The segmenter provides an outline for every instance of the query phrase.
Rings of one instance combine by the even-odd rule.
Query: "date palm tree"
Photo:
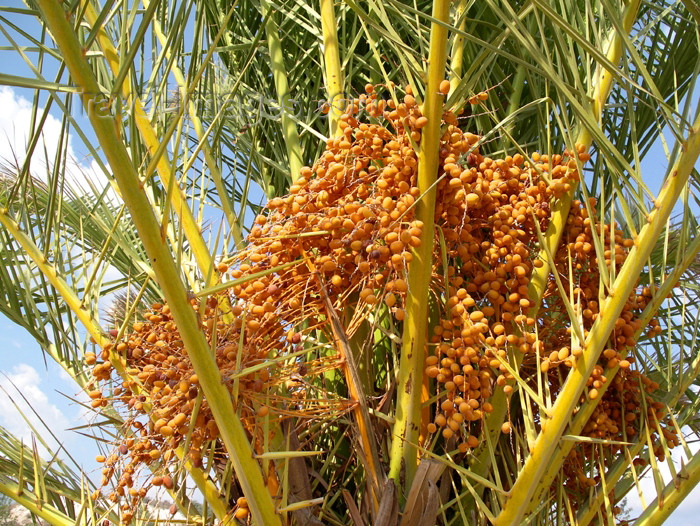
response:
[[[149,491],[166,491],[186,523],[321,524],[615,524],[620,502],[648,469],[658,492],[634,524],[661,524],[700,481],[700,458],[691,446],[698,431],[698,204],[700,133],[696,87],[700,9],[694,1],[417,1],[93,1],[27,0],[24,7],[0,7],[5,50],[26,65],[27,76],[0,72],[0,83],[33,90],[34,102],[26,155],[3,169],[0,194],[2,313],[23,328],[85,390],[106,444],[103,481],[93,481],[56,459],[49,461],[4,430],[0,444],[0,491],[51,524],[153,523],[143,499]],[[38,168],[47,117],[58,114],[62,120],[57,153]],[[70,156],[69,139],[81,143],[96,168],[85,176]],[[665,463],[674,480],[660,476]]]

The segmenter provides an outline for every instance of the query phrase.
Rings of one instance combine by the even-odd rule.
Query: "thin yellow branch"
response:
[[[467,8],[467,0],[459,0],[456,10],[455,17],[459,22],[458,31],[455,35],[451,53],[450,67],[451,71],[450,78],[450,91],[453,92],[459,84],[463,73],[464,51],[464,34],[466,30],[466,18],[464,15]]]
[[[16,221],[8,215],[8,211],[0,207],[0,223],[19,244],[23,251],[36,265],[49,282],[56,290],[64,301],[66,305],[74,314],[87,330],[90,335],[101,348],[111,341],[104,334],[93,314],[86,308],[71,286],[61,277],[52,263],[48,261],[42,252],[28,235],[20,229]],[[123,368],[122,362],[114,361],[113,366]]]
[[[630,470],[629,464],[627,460],[635,458],[642,450],[647,443],[641,440],[628,449],[623,457],[619,458],[615,463],[612,468],[605,473],[606,484],[610,487],[614,487],[618,480]],[[608,495],[604,492],[598,492],[596,495],[586,501],[584,506],[577,515],[575,524],[579,526],[588,526],[596,517],[600,511],[603,504]]]
[[[343,112],[340,106],[344,93],[344,78],[340,62],[337,28],[337,23],[332,0],[320,0],[321,25],[323,38],[323,51],[326,89],[329,107],[329,136],[333,137],[339,134],[338,122]]]
[[[418,465],[418,442],[420,429],[422,372],[424,360],[428,315],[429,287],[433,265],[434,219],[436,192],[435,185],[438,168],[443,99],[439,86],[445,77],[447,61],[447,41],[448,31],[446,25],[449,18],[450,0],[436,0],[433,5],[432,17],[437,21],[432,24],[428,62],[428,79],[423,114],[429,120],[422,135],[418,157],[418,186],[421,194],[416,204],[416,218],[423,222],[421,245],[417,248],[408,273],[409,292],[406,302],[406,316],[403,328],[402,345],[398,383],[395,421],[390,456],[390,476],[399,486],[401,482],[410,488]]]
[[[198,114],[194,102],[187,96],[187,107],[189,116],[196,134],[201,144],[201,149],[204,154],[206,164],[211,174],[219,196],[226,219],[232,232],[235,243],[240,246],[245,240],[237,217],[232,207],[230,197],[226,193],[221,172],[217,163],[206,140],[204,128]],[[175,60],[169,61],[173,76],[180,89],[189,94],[192,90],[186,81],[183,73]],[[172,54],[167,45],[167,37],[163,33],[160,22],[154,17],[152,23],[154,32],[164,49],[166,58],[170,59]],[[216,273],[209,272],[209,270],[200,269],[206,275],[212,276],[212,280],[216,280]],[[148,9],[151,0],[143,0],[144,7]]]

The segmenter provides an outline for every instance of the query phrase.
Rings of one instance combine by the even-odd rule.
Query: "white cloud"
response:
[[[21,96],[17,96],[12,88],[6,87],[0,87],[0,107],[2,111],[0,115],[0,129],[3,133],[0,137],[0,157],[5,161],[13,163],[16,157],[18,163],[22,163],[26,155],[26,149],[28,145],[29,135],[32,122],[32,107],[30,102]],[[61,122],[49,114],[44,126],[43,141],[39,143],[38,152],[42,152],[44,148],[49,159],[54,159],[58,145],[56,138],[60,135]],[[69,140],[68,151],[73,152]]]
[[[31,444],[31,429],[22,414],[26,417],[42,436],[47,436],[38,416],[30,409],[33,408],[61,442],[67,437],[67,429],[70,425],[69,420],[59,408],[50,402],[47,396],[40,387],[41,379],[36,369],[25,363],[21,363],[13,367],[12,372],[0,376],[0,389],[5,392],[0,392],[0,424],[18,438],[23,439],[26,444]]]
[[[58,379],[63,379],[62,370],[56,363],[48,362],[48,372],[41,374],[33,367],[26,363],[19,363],[13,367],[11,372],[0,373],[0,424],[16,437],[22,439],[29,448],[32,444],[31,439],[32,431],[20,412],[27,416],[36,430],[48,444],[53,453],[58,452],[60,458],[72,465],[72,460],[67,457],[68,453],[89,476],[97,472],[99,465],[95,461],[95,455],[99,453],[97,441],[68,429],[78,426],[83,426],[93,421],[96,414],[83,407],[80,403],[88,405],[91,401],[86,393],[78,388],[72,379],[64,383],[71,385],[67,390]],[[46,459],[51,455],[37,442],[40,456]],[[41,423],[40,418],[48,426],[58,442],[54,442]],[[66,393],[74,402],[68,401],[62,393]],[[31,352],[40,352],[38,347],[30,349]],[[34,408],[39,416],[35,415],[30,407]],[[19,408],[14,405],[9,397],[13,399]],[[59,450],[61,445],[66,451]],[[89,434],[91,430],[82,430]],[[21,395],[27,399],[26,403]]]
[[[60,141],[62,124],[59,119],[49,114],[43,126],[41,136],[32,156],[32,175],[45,181],[48,167],[53,166],[59,146],[67,149],[66,174],[73,190],[79,193],[91,193],[88,180],[100,190],[107,186],[108,180],[94,159],[84,163],[78,161],[72,143],[72,135],[68,136],[68,147]],[[26,153],[33,124],[32,119],[32,103],[9,87],[0,86],[0,158],[0,163],[7,166],[22,165],[26,157]],[[114,194],[110,192],[110,197],[114,199]]]
[[[59,378],[64,381],[69,383],[71,386],[75,386],[75,381],[63,368],[59,368]]]

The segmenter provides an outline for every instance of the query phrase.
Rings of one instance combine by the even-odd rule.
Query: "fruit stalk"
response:
[[[451,51],[450,68],[451,72],[450,77],[450,91],[454,91],[460,83],[463,72],[464,54],[464,38],[463,34],[466,30],[466,19],[465,12],[467,8],[467,0],[459,0],[456,10],[455,17],[459,21],[458,30],[461,32],[456,34],[453,42]]]
[[[340,62],[338,42],[337,25],[333,4],[333,0],[320,0],[321,25],[323,37],[323,51],[326,89],[329,107],[329,137],[337,136],[339,131],[338,124],[340,117],[343,113],[342,108],[337,105],[343,99],[343,90],[344,78]]]
[[[420,193],[416,206],[416,219],[423,222],[423,227],[420,246],[416,249],[408,274],[409,291],[406,304],[406,316],[403,328],[395,422],[390,457],[390,477],[400,486],[410,487],[418,465],[418,445],[421,411],[421,390],[428,318],[429,287],[433,264],[434,226],[435,203],[443,102],[443,94],[440,89],[444,78],[447,59],[447,30],[450,2],[446,0],[437,0],[433,5],[432,17],[437,21],[432,23],[428,64],[428,79],[423,114],[429,120],[423,130],[418,157],[418,186]]]
[[[375,517],[378,510],[380,498],[380,491],[384,484],[384,475],[380,467],[378,452],[373,427],[371,423],[366,396],[364,392],[355,359],[355,355],[341,323],[329,298],[324,285],[317,272],[317,277],[328,317],[330,321],[335,343],[342,361],[342,368],[347,382],[350,399],[354,404],[353,412],[358,430],[359,439],[363,452],[367,470],[368,486],[372,516]]]

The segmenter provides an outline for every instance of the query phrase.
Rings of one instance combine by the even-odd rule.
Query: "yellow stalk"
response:
[[[582,355],[578,357],[575,367],[571,371],[552,409],[552,417],[538,436],[522,469],[496,522],[497,525],[508,525],[520,523],[559,443],[561,437],[570,422],[579,399],[622,310],[629,297],[646,262],[651,253],[678,198],[686,183],[700,152],[700,115],[698,115],[688,138],[682,146],[680,155],[662,188],[652,210],[647,216],[647,222],[641,229],[633,247],[610,289],[608,296],[601,303],[600,314],[586,338]]]
[[[103,334],[98,322],[83,304],[73,289],[58,273],[54,265],[47,260],[43,253],[29,237],[21,230],[15,220],[8,215],[6,209],[0,208],[0,223],[19,244],[24,252],[36,265],[49,282],[53,286],[70,309],[87,330],[90,335],[101,348],[111,341]],[[116,370],[124,371],[122,362],[115,359],[112,363]]]
[[[339,104],[343,100],[344,90],[344,78],[340,63],[338,39],[336,18],[332,0],[320,0],[321,25],[323,38],[323,49],[325,73],[325,79],[329,108],[329,137],[335,137],[339,132],[338,122],[343,112]]]
[[[226,219],[231,229],[236,246],[241,246],[244,242],[244,236],[236,215],[226,193],[221,172],[206,141],[205,131],[194,104],[189,97],[192,88],[188,88],[184,75],[174,59],[171,63],[171,71],[180,89],[187,94],[186,100],[189,115],[198,138],[208,167],[212,175],[222,206]],[[204,261],[208,266],[204,268],[200,266],[200,270],[204,278],[206,287],[215,286],[219,281],[219,274],[213,271],[211,259]],[[154,17],[152,21],[154,32],[165,50],[165,55],[169,60],[171,53],[167,46],[167,39],[162,30],[159,21]],[[151,0],[143,0],[144,7],[147,11]],[[169,187],[168,195],[179,192],[179,187],[175,191]],[[231,11],[223,21],[221,32],[226,21],[230,18]],[[213,44],[205,60],[213,53],[214,46]],[[229,321],[230,315],[224,315],[224,320]],[[224,299],[223,305],[228,305],[228,299]],[[201,74],[201,70],[196,76],[197,79]],[[175,182],[171,178],[171,185]],[[187,213],[191,213],[188,207]]]
[[[466,17],[462,17],[467,7],[467,0],[459,0],[455,16],[459,23],[457,32],[452,46],[450,66],[451,71],[450,78],[450,92],[454,91],[460,83],[463,71],[464,51],[464,34],[466,30]]]
[[[686,467],[685,465],[670,483],[666,486],[658,497],[650,504],[646,508],[634,523],[634,526],[652,526],[664,524],[666,520],[671,514],[686,498],[695,487],[700,480],[700,454],[695,454]]]
[[[268,0],[261,0],[261,7],[267,18],[265,30],[270,60],[270,67],[272,71],[280,108],[282,129],[287,151],[291,180],[296,181],[300,175],[300,171],[303,165],[301,148],[299,140],[299,135],[296,124],[290,114],[293,107],[287,78],[287,74],[284,64],[284,57],[277,24],[274,20],[275,10],[270,5]],[[272,9],[272,13],[267,12]]]
[[[231,229],[236,245],[243,245],[244,237],[237,218],[223,184],[222,175],[206,140],[204,128],[192,100],[187,96],[187,109],[196,134],[201,143],[206,163],[212,175],[223,208],[224,214]],[[187,85],[184,75],[178,66],[176,61],[171,61],[171,71],[180,89],[189,94],[191,90]],[[167,45],[167,37],[163,34],[160,23],[154,16],[152,23],[154,32],[164,49],[166,57],[170,59],[171,53]],[[212,280],[216,281],[216,274],[200,268],[203,273],[210,276]],[[143,0],[144,7],[148,9],[151,0]]]
[[[566,223],[572,201],[578,185],[572,183],[570,191],[552,204],[552,210],[551,219],[545,235],[546,248],[541,250],[538,257],[543,261],[544,265],[534,269],[529,286],[528,296],[533,300],[535,308],[539,306],[546,287],[552,263],[547,256],[547,248],[552,255],[556,254]],[[591,112],[595,121],[599,122],[602,115],[602,110],[609,95],[614,78],[613,74],[601,65],[593,81],[594,91],[592,97],[592,105]],[[606,56],[611,64],[618,64],[623,54],[622,36],[613,28],[608,39],[608,46]],[[641,0],[632,0],[625,10],[622,26],[625,32],[629,32],[635,20]],[[582,145],[587,152],[592,145],[593,137],[588,129],[582,124],[576,140],[576,145]]]
[[[259,466],[253,458],[253,452],[242,424],[234,411],[230,395],[223,382],[205,336],[199,328],[199,322],[187,298],[187,292],[168,246],[162,240],[158,223],[143,189],[139,183],[139,177],[124,145],[117,134],[118,124],[111,115],[98,115],[91,106],[94,94],[100,93],[98,84],[84,56],[82,48],[61,4],[53,0],[37,0],[47,26],[60,50],[71,77],[83,93],[81,97],[98,140],[112,169],[125,203],[131,214],[135,225],[180,333],[194,369],[200,380],[200,385],[219,427],[222,439],[249,505],[255,524],[268,525],[280,524],[272,498],[267,492]]]
[[[421,410],[421,394],[428,315],[429,287],[433,267],[434,219],[436,191],[435,186],[438,168],[443,98],[438,88],[445,76],[447,56],[447,26],[450,2],[446,0],[436,0],[433,5],[432,17],[437,21],[432,23],[428,64],[428,80],[423,113],[429,121],[423,131],[418,157],[418,186],[421,194],[416,204],[416,218],[424,223],[420,244],[408,272],[409,292],[406,302],[406,320],[403,327],[402,344],[398,382],[395,420],[390,455],[390,476],[399,487],[402,481],[405,487],[410,487],[418,465],[418,445]]]
[[[205,276],[210,273],[213,266],[211,254],[201,234],[201,229],[193,215],[182,191],[174,178],[169,160],[164,152],[159,157],[156,165],[158,174],[165,189],[174,184],[175,188],[169,195],[171,200],[171,206],[180,219],[182,228],[189,243],[201,273]],[[127,104],[133,111],[135,122],[150,155],[154,155],[159,151],[160,142],[138,96],[131,91],[131,84],[127,81],[123,81],[121,88],[121,92]],[[112,72],[116,75],[120,70],[120,61],[117,51],[103,28],[98,28],[96,40],[100,46]],[[98,15],[91,3],[86,1],[83,6],[85,11],[85,18],[93,27],[98,19]],[[101,102],[96,98],[101,91],[96,91],[91,94],[95,98],[94,102]],[[90,112],[94,111],[93,103],[86,109]]]
[[[28,493],[26,487],[19,488],[20,486],[11,482],[4,482],[0,484],[0,492],[10,498],[29,511],[38,517],[46,521],[53,526],[72,526],[76,524],[76,520],[66,515],[43,499],[33,493]]]
[[[509,117],[519,110],[522,93],[525,85],[526,75],[526,69],[521,63],[517,68],[512,83],[513,89],[510,97],[506,114]],[[516,120],[512,119],[506,126],[504,129],[504,134],[501,143],[505,151],[511,143],[512,132],[515,126]]]

